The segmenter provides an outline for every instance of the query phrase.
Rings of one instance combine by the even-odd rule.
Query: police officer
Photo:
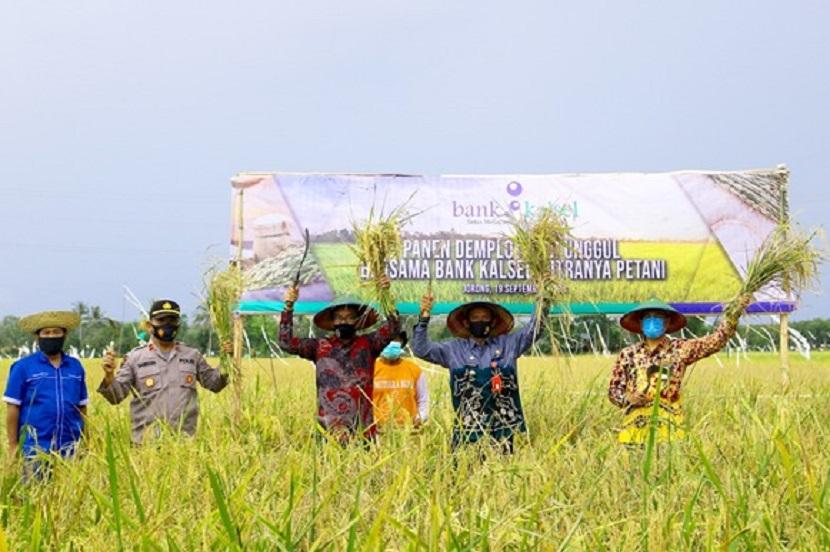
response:
[[[150,342],[133,350],[126,355],[119,370],[115,374],[115,357],[111,351],[107,353],[103,366],[105,375],[98,391],[106,400],[115,405],[132,393],[130,408],[132,427],[132,440],[136,445],[141,443],[147,430],[162,424],[190,435],[196,432],[199,410],[196,382],[214,392],[220,392],[228,383],[228,376],[210,366],[198,351],[175,340],[180,324],[180,306],[172,300],[161,300],[153,303],[150,312]],[[222,345],[223,352],[232,352],[232,347],[229,342]]]

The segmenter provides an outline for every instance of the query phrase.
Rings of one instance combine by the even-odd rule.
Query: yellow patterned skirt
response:
[[[680,401],[672,403],[661,401],[655,421],[655,443],[664,443],[682,439],[686,436],[683,427],[683,416]],[[643,445],[647,443],[652,425],[653,405],[631,409],[624,417],[623,426],[618,435],[618,441],[623,444],[632,445]]]

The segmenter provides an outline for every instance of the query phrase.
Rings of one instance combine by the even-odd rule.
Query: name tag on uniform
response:
[[[195,364],[195,360],[191,358],[179,358],[179,361],[180,363],[191,364],[191,365]]]
[[[414,387],[413,381],[380,380],[375,380],[373,387],[376,389],[410,389]]]
[[[140,368],[148,366],[151,366],[156,364],[156,361],[154,360],[150,360],[152,361],[147,361],[137,364],[137,367]]]

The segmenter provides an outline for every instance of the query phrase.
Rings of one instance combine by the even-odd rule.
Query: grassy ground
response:
[[[665,259],[668,263],[670,279],[663,281],[574,281],[571,286],[571,302],[600,302],[599,297],[608,302],[636,302],[645,297],[657,296],[670,301],[701,301],[730,300],[739,288],[739,281],[732,265],[716,241],[695,243],[620,242],[620,255],[627,259]],[[328,281],[336,291],[352,293],[356,290],[360,291],[356,269],[357,260],[346,244],[319,244],[314,246],[314,253],[324,271]],[[465,281],[434,281],[434,292],[438,302],[452,302],[462,300]],[[400,302],[418,302],[426,289],[424,281],[396,281],[393,289]],[[507,300],[523,300],[521,296],[501,296]],[[491,283],[494,290],[498,281],[483,280],[477,283]],[[369,299],[368,288],[362,288],[367,294],[363,297]]]
[[[313,433],[314,377],[308,362],[252,359],[245,364],[244,417],[239,427],[230,423],[231,393],[201,393],[203,418],[196,439],[166,437],[153,446],[130,448],[127,405],[113,407],[94,395],[90,410],[90,437],[79,459],[58,465],[51,483],[23,487],[18,482],[16,466],[5,471],[0,498],[0,517],[9,549],[155,550],[250,549],[340,549],[393,550],[498,549],[641,550],[645,549],[814,550],[830,548],[830,426],[830,356],[817,353],[810,362],[794,356],[790,391],[781,396],[777,363],[771,355],[709,359],[694,367],[685,386],[688,441],[660,451],[647,477],[643,477],[643,452],[623,450],[615,444],[614,429],[621,414],[606,401],[605,390],[613,358],[581,357],[568,363],[537,357],[521,362],[520,377],[531,437],[520,442],[516,456],[505,458],[491,452],[483,463],[472,449],[453,457],[448,448],[451,412],[446,373],[429,371],[433,418],[421,435],[393,435],[373,450],[318,444]],[[99,364],[88,362],[88,384],[94,390],[101,377]],[[5,380],[7,361],[0,371]]]

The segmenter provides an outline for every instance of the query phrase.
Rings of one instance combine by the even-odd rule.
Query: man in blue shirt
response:
[[[88,399],[84,370],[79,360],[62,353],[67,333],[78,326],[81,320],[76,312],[42,312],[23,318],[20,322],[21,327],[37,337],[39,351],[17,361],[11,367],[3,399],[7,404],[7,415],[6,422],[9,450],[14,451],[21,447],[24,459],[31,460],[39,453],[57,453],[63,456],[71,456],[83,433]]]
[[[449,369],[452,402],[456,415],[451,445],[455,450],[459,445],[476,442],[486,436],[505,453],[513,453],[513,433],[527,431],[519,393],[517,369],[517,359],[528,351],[541,336],[550,307],[546,302],[540,309],[541,318],[534,316],[526,326],[511,334],[514,323],[513,316],[503,307],[492,302],[476,301],[459,306],[448,315],[447,326],[457,338],[440,342],[430,342],[427,329],[434,300],[431,294],[422,297],[420,320],[415,327],[411,345],[413,353],[419,358]]]

